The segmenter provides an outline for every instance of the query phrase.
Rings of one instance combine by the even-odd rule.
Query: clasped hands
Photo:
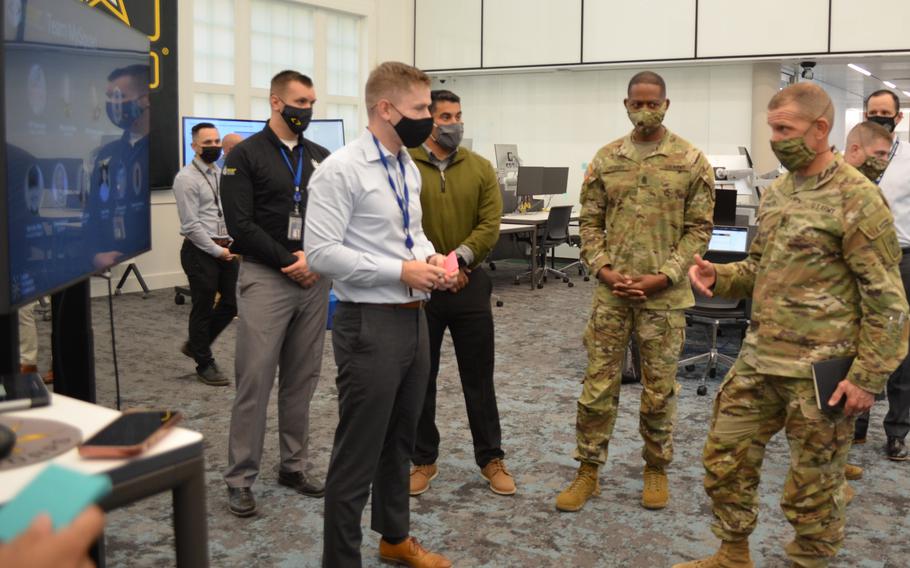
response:
[[[281,269],[282,272],[303,288],[309,288],[319,279],[319,275],[311,270],[308,265],[304,251],[297,251],[292,254],[297,257],[297,261],[290,265]]]
[[[438,254],[434,254],[425,261],[415,260],[402,262],[401,281],[413,289],[423,292],[430,292],[434,290],[449,290],[454,288],[455,292],[463,286],[459,286],[461,271],[447,272],[444,267],[445,263],[445,256]]]
[[[598,272],[597,277],[600,281],[609,286],[613,295],[636,302],[643,302],[670,286],[669,278],[664,274],[650,274],[633,276],[621,273],[606,265]]]

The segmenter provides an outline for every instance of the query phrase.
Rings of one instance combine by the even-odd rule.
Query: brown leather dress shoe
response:
[[[395,546],[382,539],[380,541],[380,558],[384,561],[415,568],[451,568],[452,563],[442,555],[430,552],[423,548],[415,537],[409,537]]]

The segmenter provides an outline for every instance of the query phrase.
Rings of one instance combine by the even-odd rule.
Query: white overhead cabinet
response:
[[[483,67],[502,67],[536,65],[571,64],[581,62],[581,0],[483,0]]]
[[[881,0],[869,1],[847,0],[832,0],[831,35],[831,52],[838,52],[910,50],[910,0]]]
[[[738,56],[769,56],[808,53],[823,53],[828,51],[828,26],[829,0],[698,0],[697,57],[704,58]]]
[[[695,57],[695,34],[696,0],[649,0],[643,3],[618,0],[585,0],[583,7],[583,62],[652,61],[674,59],[690,59]]]
[[[415,0],[415,64],[419,69],[429,70],[479,68],[481,64],[482,0]]]

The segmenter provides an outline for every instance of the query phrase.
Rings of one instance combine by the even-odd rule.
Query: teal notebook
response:
[[[107,475],[86,474],[51,463],[11,500],[0,508],[0,542],[8,542],[27,529],[37,516],[44,513],[50,517],[55,531],[67,526],[84,510],[110,492],[111,488],[110,480]]]

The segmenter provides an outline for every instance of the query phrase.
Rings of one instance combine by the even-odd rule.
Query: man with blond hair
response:
[[[421,227],[420,173],[405,148],[415,148],[424,142],[432,130],[429,78],[419,70],[403,63],[385,62],[371,72],[365,90],[369,121],[367,131],[322,163],[309,183],[309,203],[304,244],[312,269],[334,280],[334,290],[339,302],[334,318],[332,340],[338,375],[339,418],[326,482],[323,566],[334,568],[360,567],[361,516],[372,487],[372,528],[381,535],[379,552],[382,559],[418,568],[446,568],[452,565],[444,556],[426,551],[409,533],[409,464],[414,450],[416,430],[429,378],[429,335],[423,306],[433,289],[448,289],[456,279],[443,268],[446,259],[437,253]]]
[[[780,504],[797,535],[785,549],[795,567],[827,567],[844,539],[844,468],[852,437],[854,417],[869,408],[907,351],[907,306],[898,271],[899,249],[889,209],[876,185],[852,167],[828,143],[835,112],[829,96],[817,85],[801,82],[777,93],[767,105],[772,150],[789,173],[776,181],[764,194],[760,210],[758,233],[744,261],[717,266],[698,257],[688,273],[695,289],[703,295],[753,299],[752,321],[737,360],[719,389],[703,456],[706,492],[712,499],[715,535],[722,541],[719,551],[709,558],[678,564],[675,568],[752,567],[747,541],[757,522],[760,473],[766,443],[783,428],[790,446],[790,465]],[[850,369],[829,400],[816,401],[812,378],[812,363],[852,356]]]

